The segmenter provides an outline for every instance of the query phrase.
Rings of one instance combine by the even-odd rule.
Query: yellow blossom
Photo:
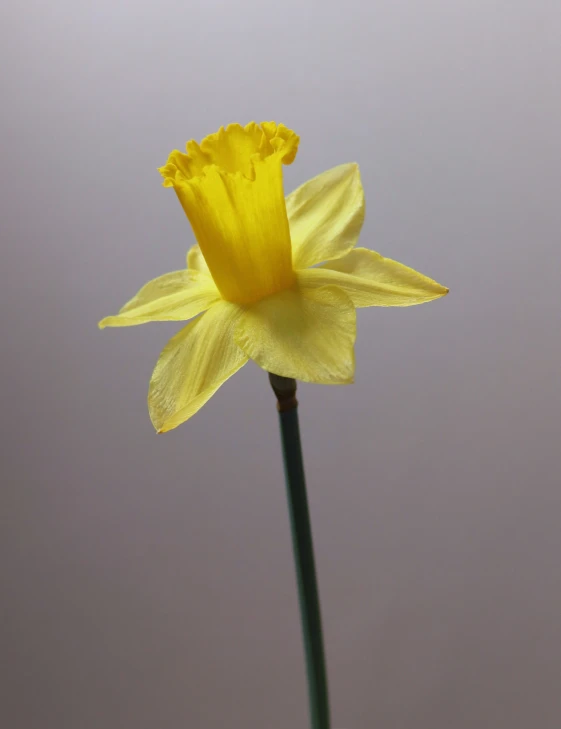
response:
[[[130,326],[152,321],[191,321],[164,346],[149,385],[148,403],[151,420],[159,433],[175,428],[199,410],[218,388],[251,358],[263,369],[278,375],[321,384],[350,384],[354,377],[355,308],[373,306],[410,306],[445,296],[448,289],[412,269],[368,249],[355,247],[364,219],[364,195],[357,164],[339,165],[309,180],[284,199],[282,165],[292,163],[298,150],[299,136],[281,124],[267,122],[223,127],[200,142],[187,142],[187,153],[171,152],[167,164],[160,169],[166,187],[173,187],[194,231],[197,242],[187,254],[187,268],[160,276],[146,284],[116,315],[103,319],[98,326]]]

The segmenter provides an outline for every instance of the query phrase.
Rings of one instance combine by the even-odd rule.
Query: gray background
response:
[[[286,175],[286,191],[332,165],[354,160],[361,164],[368,214],[361,242],[432,276],[452,289],[447,299],[407,310],[360,310],[356,384],[350,388],[300,387],[301,414],[324,619],[334,722],[336,729],[557,729],[561,724],[560,254],[561,210],[561,7],[557,1],[437,0],[314,2],[136,2],[120,0],[24,2],[2,6],[1,198],[2,260],[0,292],[2,469],[0,726],[13,729],[307,728],[305,678],[274,402],[264,374],[252,363],[230,381],[190,423],[165,436],[154,435],[144,398],[158,353],[177,326],[164,324],[99,333],[95,322],[113,312],[149,278],[180,267],[193,236],[172,191],[162,189],[157,171],[170,151],[231,121],[278,119],[301,133],[300,156]]]

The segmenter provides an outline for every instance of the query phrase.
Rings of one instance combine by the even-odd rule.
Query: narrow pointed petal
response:
[[[186,270],[182,270],[165,274],[147,283],[140,290],[129,302],[124,305],[117,315],[106,317],[98,324],[99,328],[132,326],[155,321],[185,321],[203,312],[220,299],[220,295],[211,278],[191,274]]]
[[[356,244],[363,224],[365,211],[364,196],[358,165],[353,162],[332,168],[305,183],[286,197],[286,206],[292,243],[293,266],[295,270],[303,269],[316,264],[343,256],[349,252]]]
[[[241,317],[237,326],[235,337],[239,347],[261,367],[271,373],[304,381],[321,384],[347,384],[353,382],[355,365],[354,356],[354,344],[356,336],[356,319],[354,307],[347,295],[335,287],[329,286],[317,290],[292,289],[281,292],[259,302],[247,310]]]
[[[189,249],[187,256],[187,266],[190,271],[194,271],[200,274],[211,276],[211,274],[203,255],[199,245],[195,244]]]
[[[333,285],[340,287],[350,298],[356,307],[383,306],[387,307],[391,306],[402,307],[424,303],[442,297],[448,293],[448,289],[420,273],[398,262],[388,259],[373,251],[358,247],[344,257],[326,264],[320,267],[298,272],[298,280],[301,285],[312,288]]]
[[[233,332],[242,310],[236,305],[221,300],[201,316],[191,322],[170,340],[163,350],[154,370],[149,386],[148,405],[152,423],[158,432],[166,432],[176,427],[191,417],[205,404],[221,385],[247,362],[248,358],[234,342]]]

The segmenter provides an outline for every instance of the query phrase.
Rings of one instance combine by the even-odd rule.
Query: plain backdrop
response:
[[[10,729],[307,729],[306,683],[274,400],[264,373],[250,362],[189,423],[162,437],[154,434],[145,405],[149,378],[161,348],[178,327],[170,323],[99,332],[96,321],[118,309],[148,279],[182,266],[194,236],[172,191],[161,188],[157,170],[170,152],[233,121],[278,120],[301,134],[300,154],[285,175],[286,191],[339,162],[360,162],[368,211],[360,243],[416,268],[451,288],[447,299],[408,309],[371,309],[359,311],[356,384],[348,387],[300,386],[301,418],[321,594],[334,728],[343,729],[557,729],[561,724],[561,466],[560,458],[561,6],[557,0],[450,0],[241,1],[24,0],[1,7],[1,339],[0,726]]]

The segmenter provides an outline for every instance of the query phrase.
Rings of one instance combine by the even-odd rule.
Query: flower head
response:
[[[173,187],[198,240],[187,255],[187,268],[164,275],[146,284],[116,315],[103,319],[98,326],[130,326],[151,321],[192,320],[169,341],[159,358],[150,383],[148,402],[151,419],[158,432],[168,431],[191,417],[231,375],[251,358],[264,369],[278,375],[321,384],[345,384],[354,381],[355,306],[409,306],[445,296],[447,289],[416,271],[364,248],[355,248],[364,218],[364,195],[357,164],[345,164],[326,171],[284,198],[282,166],[294,161],[300,138],[282,124],[266,122],[224,127],[199,143],[187,142],[187,153],[171,152],[167,164],[160,169],[166,187]]]

